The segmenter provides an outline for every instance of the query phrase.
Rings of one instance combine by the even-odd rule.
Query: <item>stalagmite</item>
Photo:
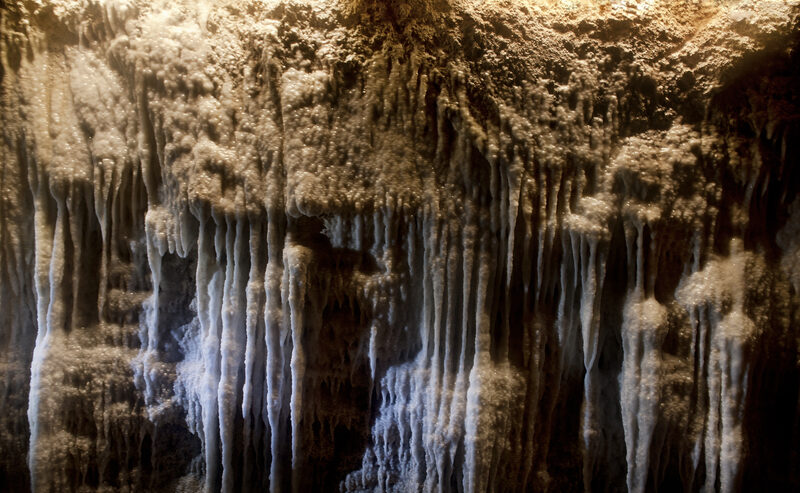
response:
[[[54,0],[5,2],[0,12],[0,491],[337,491],[452,492],[549,491],[797,491],[800,483],[800,1],[669,1],[663,0],[248,0],[242,1]]]

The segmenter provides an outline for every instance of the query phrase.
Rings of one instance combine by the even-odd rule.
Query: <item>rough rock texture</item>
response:
[[[183,2],[27,0],[2,4],[0,79],[0,489],[7,491],[656,491],[799,491],[800,476],[800,6],[797,2],[415,0]]]

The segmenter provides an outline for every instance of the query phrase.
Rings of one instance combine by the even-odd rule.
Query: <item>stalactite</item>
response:
[[[515,2],[493,3],[412,1],[155,3],[138,1],[11,3],[2,7],[0,239],[0,488],[16,491],[493,491],[698,490],[797,489],[800,397],[798,317],[800,208],[798,204],[797,2]]]

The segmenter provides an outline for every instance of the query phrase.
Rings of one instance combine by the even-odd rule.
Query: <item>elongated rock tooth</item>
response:
[[[0,10],[0,491],[604,491],[800,491],[800,262],[798,1],[663,2],[659,1],[314,1],[179,2],[54,0],[47,2],[5,2]]]

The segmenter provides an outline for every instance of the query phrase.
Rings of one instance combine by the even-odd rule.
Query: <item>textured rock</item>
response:
[[[0,198],[0,489],[16,491],[604,491],[800,490],[800,100],[800,6],[799,2],[373,0],[173,2],[13,1],[2,6],[2,158]]]

